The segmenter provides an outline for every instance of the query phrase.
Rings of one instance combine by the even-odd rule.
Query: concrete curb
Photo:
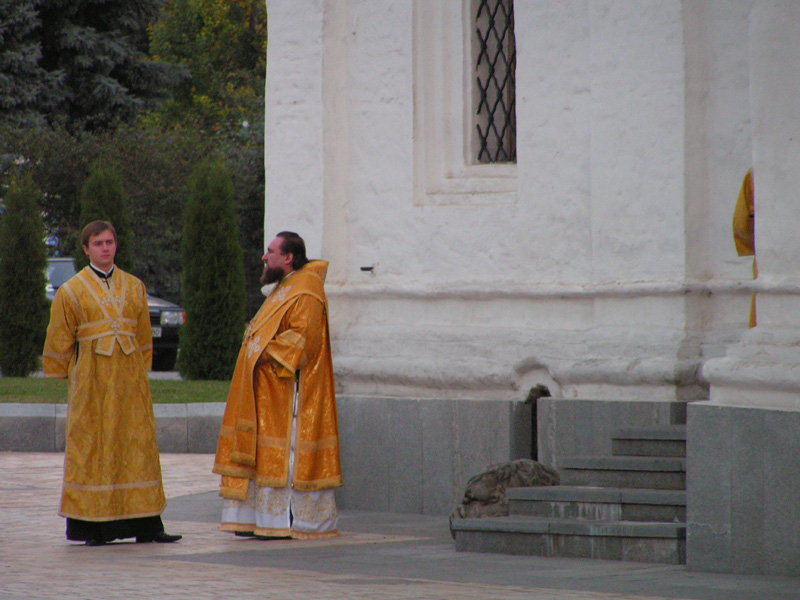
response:
[[[488,466],[531,455],[531,406],[511,401],[463,401],[451,399],[410,399],[341,396],[337,400],[342,470],[346,484],[338,493],[337,502],[350,509],[447,515],[460,500],[467,480]],[[225,403],[154,404],[158,447],[161,453],[215,453]],[[66,405],[0,404],[0,452],[62,452],[65,447]]]
[[[38,404],[10,403],[0,405],[0,451],[31,452],[64,452],[67,404]],[[155,404],[156,431],[159,451],[171,453],[215,453],[225,403],[191,403],[187,404]]]

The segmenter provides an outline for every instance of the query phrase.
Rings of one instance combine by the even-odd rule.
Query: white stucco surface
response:
[[[744,332],[748,315],[751,260],[736,257],[731,237],[731,215],[743,174],[753,161],[749,36],[751,2],[657,2],[516,0],[516,53],[517,165],[474,165],[469,154],[471,125],[471,46],[465,32],[469,2],[409,0],[268,0],[270,34],[267,78],[266,235],[291,228],[305,237],[311,254],[332,261],[328,282],[338,386],[345,393],[404,397],[522,399],[531,385],[542,382],[563,397],[657,400],[701,398],[708,393],[697,373],[706,358],[722,355]],[[758,238],[793,235],[785,226],[765,234],[758,226]]]
[[[687,423],[687,534],[689,567],[718,569],[737,547],[741,556],[722,569],[770,570],[776,562],[750,550],[764,546],[780,557],[796,555],[796,537],[777,535],[763,524],[797,512],[789,454],[794,434],[789,413],[800,411],[800,137],[800,3],[781,0],[515,0],[517,159],[515,164],[474,164],[472,0],[267,0],[270,28],[266,108],[266,234],[289,228],[305,236],[311,255],[331,261],[327,289],[341,421],[345,501],[366,508],[447,512],[470,476],[491,463],[529,455],[556,467],[564,457],[609,455],[612,437],[619,429]],[[754,168],[758,280],[752,280],[753,257],[737,257],[731,231],[733,211],[744,174]],[[545,384],[553,395],[530,406],[521,404],[535,384]],[[752,291],[757,291],[758,326],[747,329]]]
[[[800,181],[797,165],[800,160],[800,126],[796,117],[800,108],[800,66],[795,58],[800,50],[800,6],[790,3],[762,1],[756,3],[750,13],[748,54],[751,72],[750,94],[753,119],[753,136],[756,248],[759,270],[757,304],[758,326],[748,331],[737,345],[730,347],[727,357],[708,362],[702,371],[711,384],[711,400],[718,404],[800,410],[800,248],[797,224],[800,219],[800,203],[797,198]]]

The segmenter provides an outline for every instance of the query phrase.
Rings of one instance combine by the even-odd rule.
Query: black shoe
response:
[[[96,538],[91,538],[93,539],[86,540],[85,543],[86,546],[99,546],[107,544],[104,540]]]
[[[160,543],[173,543],[183,538],[181,535],[172,535],[165,532],[160,532],[155,534],[144,536],[136,536],[136,543],[149,543],[153,542]]]
[[[235,534],[233,535],[240,537],[256,537],[253,532],[254,531],[237,531],[233,533]]]

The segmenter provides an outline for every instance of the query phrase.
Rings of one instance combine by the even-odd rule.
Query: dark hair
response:
[[[115,243],[117,240],[117,235],[114,227],[109,221],[97,220],[86,225],[82,231],[81,236],[81,245],[88,248],[90,238],[95,236],[107,230],[111,231],[114,237]]]
[[[304,240],[296,233],[288,231],[282,231],[275,236],[282,238],[281,247],[282,254],[293,254],[292,266],[293,270],[298,270],[310,261],[306,256],[306,250]]]

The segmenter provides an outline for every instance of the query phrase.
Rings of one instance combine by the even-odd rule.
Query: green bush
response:
[[[122,181],[120,177],[114,169],[95,163],[92,168],[92,172],[81,188],[81,205],[80,222],[82,227],[93,221],[102,220],[111,222],[116,232],[117,246],[115,264],[123,270],[129,272],[133,271],[132,239],[129,221],[124,197]],[[82,248],[81,241],[78,236],[75,257],[75,266],[78,271],[89,264],[89,260]]]
[[[39,357],[42,351],[47,323],[47,302],[45,292],[46,247],[44,240],[44,228],[37,203],[40,192],[28,176],[17,182],[13,182],[4,201],[4,210],[0,219],[0,371],[6,376],[24,377],[37,370]]]
[[[220,163],[201,163],[191,177],[190,193],[185,212],[181,247],[183,270],[183,304],[186,314],[186,322],[180,332],[180,346],[178,369],[182,376],[189,379],[229,379],[232,375],[242,338],[245,314],[245,283],[242,253],[239,243],[236,209],[230,176]]]

